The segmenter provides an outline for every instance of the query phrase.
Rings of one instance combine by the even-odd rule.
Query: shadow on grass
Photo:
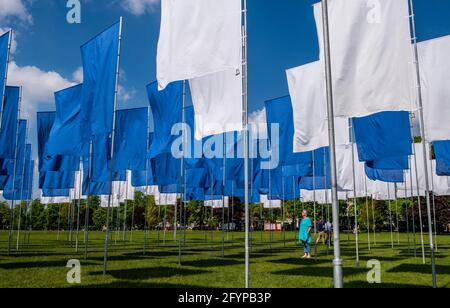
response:
[[[285,276],[299,276],[312,277],[333,278],[333,267],[318,267],[312,266],[310,267],[305,267],[273,272],[270,274]],[[359,274],[363,274],[366,270],[361,268],[357,269],[358,268],[344,268],[344,273],[345,277],[347,277]],[[311,262],[315,262],[312,259]],[[310,263],[313,264],[315,263]]]
[[[108,271],[107,275],[117,279],[126,280],[144,280],[154,278],[168,278],[176,276],[190,276],[202,274],[211,273],[210,271],[194,270],[178,268],[162,267],[158,267],[156,268],[144,268],[136,269],[116,270],[112,270]],[[90,274],[95,276],[99,276],[103,275],[103,272],[91,272]]]
[[[306,260],[307,259],[295,258],[285,258],[287,259],[272,260],[268,261],[268,262],[276,264],[295,265],[302,265],[321,264],[329,263],[331,264],[329,260],[317,259],[316,261],[314,258]]]
[[[184,266],[197,267],[204,267],[208,268],[215,267],[231,266],[238,265],[242,265],[243,263],[244,262],[235,260],[219,259],[204,259],[206,260],[188,261],[182,262],[183,267]]]
[[[414,273],[427,274],[431,274],[431,265],[425,265],[419,264],[421,265],[409,264],[402,264],[387,271],[387,272],[392,273]],[[436,271],[438,275],[450,275],[450,266],[440,265],[436,265]]]
[[[35,262],[22,262],[0,263],[0,267],[1,269],[12,270],[17,269],[38,268],[60,267],[64,268],[67,264],[67,261],[39,261]],[[86,262],[81,263],[84,265],[95,265],[94,263]]]

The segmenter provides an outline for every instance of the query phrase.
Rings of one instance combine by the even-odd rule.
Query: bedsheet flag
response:
[[[379,0],[371,4],[366,0],[330,0],[328,4],[331,54],[332,64],[335,116],[348,118],[365,116],[384,111],[410,111],[414,109],[411,103],[414,89],[413,76],[413,57],[411,45],[411,38],[408,0]],[[322,20],[322,7],[320,3],[314,5],[314,11],[321,52],[320,58],[324,65],[324,46]]]
[[[46,154],[52,156],[58,155],[73,156],[80,156],[81,153],[86,156],[88,155],[88,143],[83,141],[81,126],[81,106],[83,85],[81,84],[59,91],[55,93],[56,117],[50,133],[49,139],[46,145]]]
[[[191,79],[229,70],[234,70],[241,67],[241,56],[242,40],[241,35],[242,15],[241,0],[162,0],[161,7],[162,12],[160,34],[157,53],[157,77],[160,91],[172,82]]]
[[[83,67],[83,81],[82,94],[81,117],[81,126],[84,139],[89,140],[94,135],[106,134],[112,132],[113,126],[114,100],[115,96],[118,60],[119,38],[121,24],[118,22],[103,32],[81,47]]]
[[[450,113],[450,62],[448,59],[450,52],[450,36],[443,37],[422,42],[418,44],[421,74],[425,124],[425,136],[428,142],[431,142],[450,139],[450,121],[447,120]]]
[[[5,93],[4,110],[2,120],[2,128],[0,132],[0,158],[9,159],[14,159],[15,151],[16,139],[16,135],[19,111],[18,113],[20,94],[20,88],[7,86]]]

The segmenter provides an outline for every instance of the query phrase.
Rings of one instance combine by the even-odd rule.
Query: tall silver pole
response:
[[[186,146],[187,146],[185,129],[183,127],[182,134],[182,139],[183,155],[180,162],[180,197],[181,195],[180,202],[180,230],[182,225],[184,210],[186,205],[184,201],[185,197],[184,191],[185,171],[184,161],[186,152],[185,151]],[[184,125],[186,122],[185,116],[186,96],[186,82],[184,79],[183,83],[182,102],[182,124]],[[179,245],[178,264],[181,265],[182,259],[182,238],[180,234],[179,239]]]
[[[247,30],[248,26],[247,21],[247,0],[243,0],[244,5],[243,8],[243,18],[244,22],[243,29],[243,53],[244,57],[243,62],[243,86],[244,90],[243,99],[244,135],[245,134],[244,142],[245,146],[245,157],[244,161],[245,175],[245,193],[244,191],[245,199],[245,287],[250,289],[250,251],[249,240],[250,226],[249,203],[249,132],[248,121],[249,123],[248,114],[248,34]]]
[[[422,143],[424,155],[423,159],[424,161],[425,180],[426,190],[426,196],[427,212],[429,233],[430,253],[431,257],[432,273],[432,284],[433,288],[437,288],[436,265],[432,223],[431,205],[430,198],[430,185],[428,176],[427,151],[426,146],[425,125],[423,107],[423,101],[421,83],[420,69],[419,58],[415,20],[414,5],[413,0],[410,0],[411,13],[412,17],[412,26],[414,47],[416,70],[418,90],[419,114],[421,127],[421,131]]]
[[[389,212],[389,220],[390,228],[391,246],[393,250],[394,248],[393,229],[392,211],[391,206],[390,186],[389,183],[387,183],[388,198]]]
[[[412,167],[412,160],[410,156],[409,160],[410,170],[409,175],[410,173],[410,184],[411,194],[412,214],[413,234],[414,254],[415,259],[417,256],[417,249],[416,234],[415,215],[415,208],[414,203],[415,205],[414,194],[413,186]]]
[[[28,141],[28,128],[27,126],[26,133],[24,146],[23,153],[23,163],[22,170],[20,196],[19,213],[16,244],[16,249],[17,253],[19,251],[20,231],[21,227],[22,207],[23,197],[23,193],[25,189],[25,181],[26,161],[26,150],[27,146],[26,145]],[[30,165],[31,163],[31,152],[30,154]],[[15,190],[13,194],[15,198]]]
[[[364,175],[365,196],[366,208],[367,227],[368,237],[368,249],[370,252],[371,248],[371,244],[370,227],[370,218],[369,203],[368,190],[367,183],[367,179]]]
[[[9,35],[8,48],[6,65],[5,72],[3,89],[3,94],[1,103],[0,118],[0,132],[2,129],[3,121],[4,103],[5,103],[7,82],[8,72],[9,67],[10,55],[12,45],[13,31],[11,28],[9,31]]]
[[[110,168],[109,183],[110,193],[108,198],[107,219],[104,255],[104,262],[103,275],[106,275],[107,271],[108,261],[109,232],[109,223],[112,197],[113,189],[113,175],[114,153],[115,141],[116,119],[116,114],[118,97],[119,85],[120,63],[121,45],[122,39],[123,17],[120,17],[119,35],[118,42],[118,48],[117,63],[116,74],[115,91],[114,100],[113,121],[111,141],[111,155]]]
[[[79,240],[80,222],[80,218],[82,191],[82,167],[83,169],[82,163],[83,161],[81,157],[80,156],[79,171],[79,180],[78,187],[79,189],[78,194],[78,198],[77,217],[77,221],[76,240],[75,250],[77,254],[78,253],[79,247]]]
[[[14,159],[13,178],[13,194],[15,190],[16,173],[17,169],[17,161],[19,137],[20,116],[21,112],[22,94],[22,87],[20,87],[20,90],[18,106],[18,114],[16,128],[16,135]],[[15,219],[15,212],[14,208],[15,204],[14,199],[16,198],[12,198],[11,205],[11,210],[12,214],[10,216],[10,222],[8,238],[8,256],[12,255],[11,254],[11,244]]]
[[[433,159],[430,157],[431,170],[432,192],[433,213],[434,234],[435,238],[435,250],[437,253],[438,249],[438,239],[437,241],[438,228],[436,216],[436,196],[435,192],[433,164]]]
[[[332,73],[331,66],[330,41],[328,17],[328,0],[322,0],[322,9],[323,21],[325,62],[326,74],[327,96],[328,123],[329,129],[330,152],[331,186],[332,196],[333,218],[334,240],[334,284],[335,288],[343,288],[343,274],[341,253],[340,244],[339,206],[337,186],[337,170],[335,134],[333,98]]]
[[[126,229],[127,225],[126,220],[127,220],[127,216],[128,198],[129,200],[128,191],[128,175],[127,173],[126,189],[125,198],[126,198],[124,207],[123,224],[123,236],[122,240],[124,243],[125,245],[126,239]]]
[[[355,226],[355,236],[356,262],[356,266],[359,267],[360,266],[359,245],[359,238],[358,217],[358,211],[357,198],[356,187],[355,156],[355,152],[353,144],[352,145],[352,166],[353,188],[353,200],[354,204]],[[351,129],[353,132],[353,125],[351,125]],[[353,121],[348,121],[351,122]]]
[[[415,167],[416,177],[416,185],[417,201],[418,205],[419,223],[420,236],[421,240],[422,256],[422,261],[425,266],[426,263],[425,248],[425,244],[423,228],[423,219],[421,205],[420,187],[419,176],[419,172],[417,158],[417,154],[415,150],[415,144],[413,147],[414,150],[413,153]]]
[[[399,246],[400,244],[400,232],[399,219],[398,202],[397,188],[397,184],[395,182],[394,189],[395,202],[396,218],[397,236],[397,242]]]
[[[91,186],[93,159],[93,142],[91,139],[89,147],[89,156],[88,177],[88,188],[86,204],[85,215],[84,237],[84,258],[87,259],[88,252],[89,230],[90,203],[91,191]]]
[[[376,239],[376,226],[375,209],[374,201],[374,197],[372,194],[371,199],[372,216],[373,222],[373,235],[374,245],[376,245],[377,244]]]

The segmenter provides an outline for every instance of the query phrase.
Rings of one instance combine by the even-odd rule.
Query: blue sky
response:
[[[124,30],[121,68],[122,72],[121,82],[122,90],[118,108],[139,107],[148,105],[144,87],[156,78],[156,52],[160,21],[160,11],[159,0],[81,0],[82,10],[82,24],[68,24],[66,20],[66,0],[0,0],[0,33],[11,26],[15,31],[15,41],[9,81],[9,85],[24,85],[23,111],[25,117],[31,120],[31,129],[30,136],[35,140],[35,111],[54,111],[53,92],[69,86],[81,80],[79,69],[81,65],[80,46],[105,28],[118,20],[120,16],[124,16]],[[265,100],[287,95],[288,91],[285,73],[286,69],[317,60],[319,53],[312,7],[316,0],[248,0],[249,26],[249,94],[250,110],[254,111],[263,107]],[[419,41],[450,34],[450,1],[442,0],[415,0]]]

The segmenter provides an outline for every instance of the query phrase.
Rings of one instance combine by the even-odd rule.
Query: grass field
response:
[[[133,232],[133,242],[124,244],[113,232],[110,250],[108,275],[102,276],[104,233],[91,231],[88,259],[84,260],[83,253],[84,245],[80,234],[80,253],[76,254],[67,241],[65,231],[61,233],[58,241],[56,232],[32,232],[29,247],[21,239],[19,252],[15,251],[15,240],[13,241],[14,255],[7,257],[7,232],[0,230],[0,287],[26,287],[61,288],[72,287],[66,281],[66,275],[69,269],[65,267],[69,259],[80,259],[82,268],[82,283],[78,287],[94,287],[98,288],[111,287],[178,288],[239,288],[244,286],[244,233],[226,233],[225,257],[221,258],[221,232],[213,233],[213,243],[211,251],[211,234],[199,231],[187,233],[187,239],[182,258],[182,265],[178,266],[178,242],[174,242],[172,233],[167,233],[165,246],[162,231],[159,240],[157,231],[151,231],[146,255],[143,254],[144,232]],[[411,256],[408,256],[407,234],[401,234],[399,245],[395,234],[395,249],[391,249],[390,234],[385,233],[376,235],[377,243],[369,253],[366,234],[361,234],[360,252],[361,256],[360,268],[356,267],[354,235],[343,235],[341,243],[344,262],[344,277],[345,287],[400,287],[431,287],[431,268],[427,257],[427,265],[422,264],[420,244],[420,237],[417,235],[417,258],[414,258],[411,239]],[[251,268],[251,287],[258,288],[318,288],[332,288],[332,250],[328,257],[324,246],[318,247],[318,256],[316,260],[300,260],[303,253],[296,241],[294,233],[286,232],[286,243],[280,233],[274,233],[272,247],[270,247],[270,233],[254,232],[253,237]],[[438,274],[438,285],[441,289],[450,287],[450,236],[438,236],[437,270]],[[378,285],[367,284],[367,260],[378,259],[382,266],[382,284]]]

